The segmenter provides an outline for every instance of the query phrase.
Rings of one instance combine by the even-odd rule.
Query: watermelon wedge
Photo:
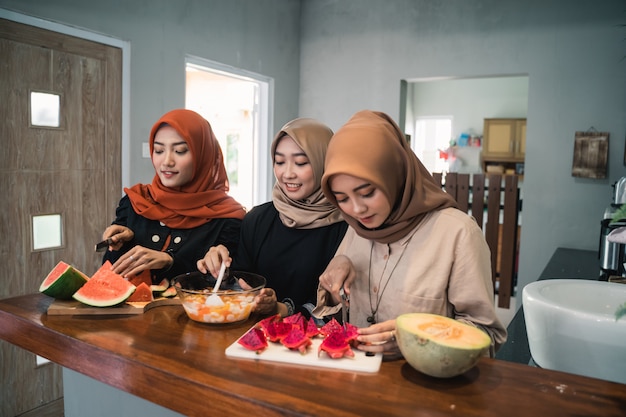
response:
[[[154,300],[153,293],[150,287],[144,282],[143,282],[138,285],[133,293],[128,297],[127,302],[150,302]]]
[[[87,305],[98,307],[107,307],[116,305],[126,301],[135,290],[135,286],[120,275],[112,271],[110,262],[106,261],[91,278],[88,282],[79,289],[73,296],[73,298]]]
[[[60,261],[50,273],[49,273],[40,286],[39,291],[49,296],[59,299],[71,299],[73,294],[89,280],[88,276],[72,266],[62,261]]]

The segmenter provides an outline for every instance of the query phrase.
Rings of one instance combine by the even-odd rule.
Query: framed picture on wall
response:
[[[609,132],[598,132],[594,129],[593,131],[581,132],[576,132],[575,137],[574,154],[572,172],[572,176],[577,177],[599,179],[606,178],[607,172],[609,136]]]

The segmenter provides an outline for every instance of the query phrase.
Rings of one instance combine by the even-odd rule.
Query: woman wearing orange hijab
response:
[[[209,123],[200,115],[190,110],[180,109],[167,112],[152,127],[149,140],[151,158],[156,173],[151,184],[138,184],[124,190],[126,194],[121,200],[116,211],[116,220],[103,232],[103,239],[111,239],[110,245],[103,259],[111,261],[113,271],[130,278],[150,269],[153,282],[196,270],[196,262],[213,246],[221,244],[236,251],[241,222],[246,210],[228,194],[229,186],[221,149]]]

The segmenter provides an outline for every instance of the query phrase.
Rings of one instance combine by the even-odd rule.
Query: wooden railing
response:
[[[498,307],[509,308],[517,274],[518,238],[519,229],[518,224],[519,214],[521,210],[521,203],[518,185],[518,177],[514,175],[503,176],[498,174],[469,174],[447,173],[444,178],[442,173],[434,173],[432,177],[451,195],[455,198],[461,210],[467,212],[473,216],[483,231],[488,245],[491,251],[491,265],[494,288],[498,295]]]

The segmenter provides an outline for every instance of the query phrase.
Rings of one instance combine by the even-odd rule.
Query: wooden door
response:
[[[122,53],[120,49],[6,20],[0,19],[0,131],[0,223],[1,227],[0,298],[36,292],[47,273],[61,260],[72,264],[90,276],[101,263],[101,255],[94,253],[94,246],[111,220],[121,193],[121,109]],[[59,399],[63,394],[60,366],[54,364],[36,365],[36,355],[0,341],[0,416],[15,416]],[[31,126],[30,110],[31,92],[44,92],[60,96],[60,127],[43,127]],[[61,218],[61,243],[55,247],[35,249],[33,241],[33,218],[47,213]]]

